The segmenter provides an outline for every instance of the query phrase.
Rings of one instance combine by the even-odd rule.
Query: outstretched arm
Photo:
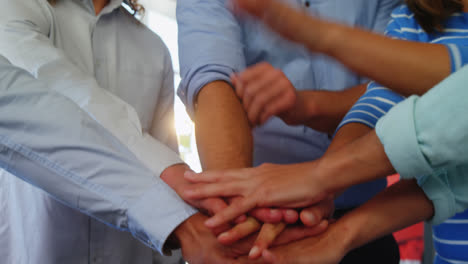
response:
[[[334,23],[319,19],[297,11],[278,1],[272,0],[235,0],[234,2],[242,9],[259,18],[273,29],[291,40],[305,44],[310,51],[323,53],[335,58],[357,73],[366,76],[399,93],[405,95],[417,94],[421,95],[446,77],[452,72],[449,51],[446,45],[410,42],[393,39],[356,28]],[[432,63],[427,63],[429,55]]]
[[[264,257],[269,263],[300,263],[333,264],[337,263],[350,251],[378,238],[421,221],[429,219],[433,213],[432,203],[425,195],[414,180],[408,181],[401,181],[389,187],[360,207],[352,211],[345,215],[336,222],[330,225],[329,229],[322,235],[266,251],[262,252]]]
[[[116,138],[69,99],[49,89],[44,82],[36,79],[27,72],[12,65],[0,55],[0,142],[0,167],[20,178],[43,190],[56,199],[73,208],[105,222],[113,227],[131,232],[135,237],[152,248],[161,251],[169,234],[183,221],[196,212],[175,194],[173,190],[148,169]],[[169,203],[173,211],[169,214],[166,209]],[[159,219],[158,225],[154,225],[154,219]]]

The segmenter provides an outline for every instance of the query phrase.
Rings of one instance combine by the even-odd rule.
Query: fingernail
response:
[[[281,214],[281,211],[277,209],[270,209],[270,214],[274,215],[275,214]]]
[[[255,257],[259,255],[260,251],[260,250],[258,246],[254,246],[249,253],[249,257]]]
[[[221,233],[218,237],[218,239],[223,240],[227,239],[229,235],[228,232],[223,232],[225,233]]]
[[[306,221],[310,224],[314,224],[315,222],[315,215],[313,213],[309,212],[304,212],[304,216]]]
[[[287,216],[292,217],[296,216],[296,212],[295,212],[291,210],[287,210],[286,213]]]
[[[215,221],[215,220],[211,218],[205,221],[205,225],[208,227],[214,227],[216,222]],[[225,234],[224,232],[223,234]]]

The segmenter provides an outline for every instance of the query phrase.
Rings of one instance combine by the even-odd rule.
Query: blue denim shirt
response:
[[[339,91],[360,84],[363,80],[335,61],[322,55],[309,53],[304,47],[294,44],[283,39],[252,18],[234,16],[226,6],[227,0],[177,0],[177,17],[179,29],[179,54],[182,80],[178,90],[178,95],[186,105],[190,114],[194,112],[194,100],[201,89],[210,82],[220,80],[228,82],[230,73],[241,71],[248,66],[265,61],[282,70],[297,90],[324,90]],[[308,161],[316,159],[323,155],[330,142],[329,136],[304,126],[288,126],[277,118],[273,118],[264,125],[253,130],[254,142],[254,166],[265,162],[278,163],[291,163]],[[391,11],[400,4],[400,0],[283,0],[292,6],[314,15],[370,30],[383,32],[390,18]],[[347,208],[361,204],[386,186],[383,180],[357,186],[350,189],[336,201],[337,207]]]
[[[121,7],[122,0],[112,0],[99,15],[95,15],[92,0],[61,0],[51,7],[46,0],[2,0],[0,12],[0,134],[0,244],[0,258],[7,263],[152,263],[152,248],[161,251],[168,236],[177,226],[196,211],[184,202],[158,177],[165,168],[182,162],[177,153],[173,122],[173,73],[168,50],[160,39]]]

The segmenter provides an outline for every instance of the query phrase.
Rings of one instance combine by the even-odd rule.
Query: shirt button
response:
[[[304,4],[307,8],[310,7],[310,0],[305,0],[304,3]]]

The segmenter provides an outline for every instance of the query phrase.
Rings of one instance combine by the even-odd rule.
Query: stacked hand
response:
[[[228,221],[224,224],[215,226],[211,230],[214,234],[218,236],[218,241],[222,244],[231,246],[236,245],[239,240],[247,237],[261,228],[260,232],[254,242],[252,235],[250,236],[251,246],[249,257],[253,259],[259,258],[264,250],[271,246],[285,243],[310,236],[314,236],[321,233],[326,230],[329,221],[321,221],[322,218],[327,218],[332,209],[333,202],[331,200],[327,203],[323,203],[323,206],[314,207],[306,209],[301,212],[301,218],[308,227],[286,227],[286,223],[295,223],[298,219],[298,214],[295,210],[275,209],[265,208],[250,210],[249,215],[254,216],[258,221],[252,217],[237,217],[235,222],[238,224],[233,224],[232,221]],[[195,207],[199,208],[209,215],[216,214],[229,206],[224,200],[218,197],[200,198],[194,198],[187,195],[184,191],[194,185],[182,176],[184,171],[192,172],[186,165],[181,164],[168,168],[160,177],[189,203]],[[240,197],[233,199],[227,199],[231,204],[235,204]],[[266,222],[262,225],[257,221]]]
[[[254,212],[249,215],[256,215],[254,209],[270,207],[279,208],[301,208],[300,217],[305,226],[310,227],[309,234],[316,235],[325,231],[328,225],[328,220],[333,210],[333,196],[324,191],[326,185],[320,182],[318,177],[308,177],[304,172],[312,169],[316,165],[312,163],[303,163],[305,164],[281,165],[266,164],[255,168],[220,171],[211,171],[197,174],[191,171],[185,172],[185,178],[193,183],[184,187],[182,196],[188,199],[208,199],[212,197],[237,197],[228,206],[215,213],[213,217],[206,222],[207,226],[214,229],[224,226],[243,214]],[[284,228],[286,224],[265,224],[250,254],[250,258],[257,258],[274,242],[275,238]],[[219,236],[220,241],[229,236],[237,227],[224,233]],[[281,211],[276,209],[272,210]]]

